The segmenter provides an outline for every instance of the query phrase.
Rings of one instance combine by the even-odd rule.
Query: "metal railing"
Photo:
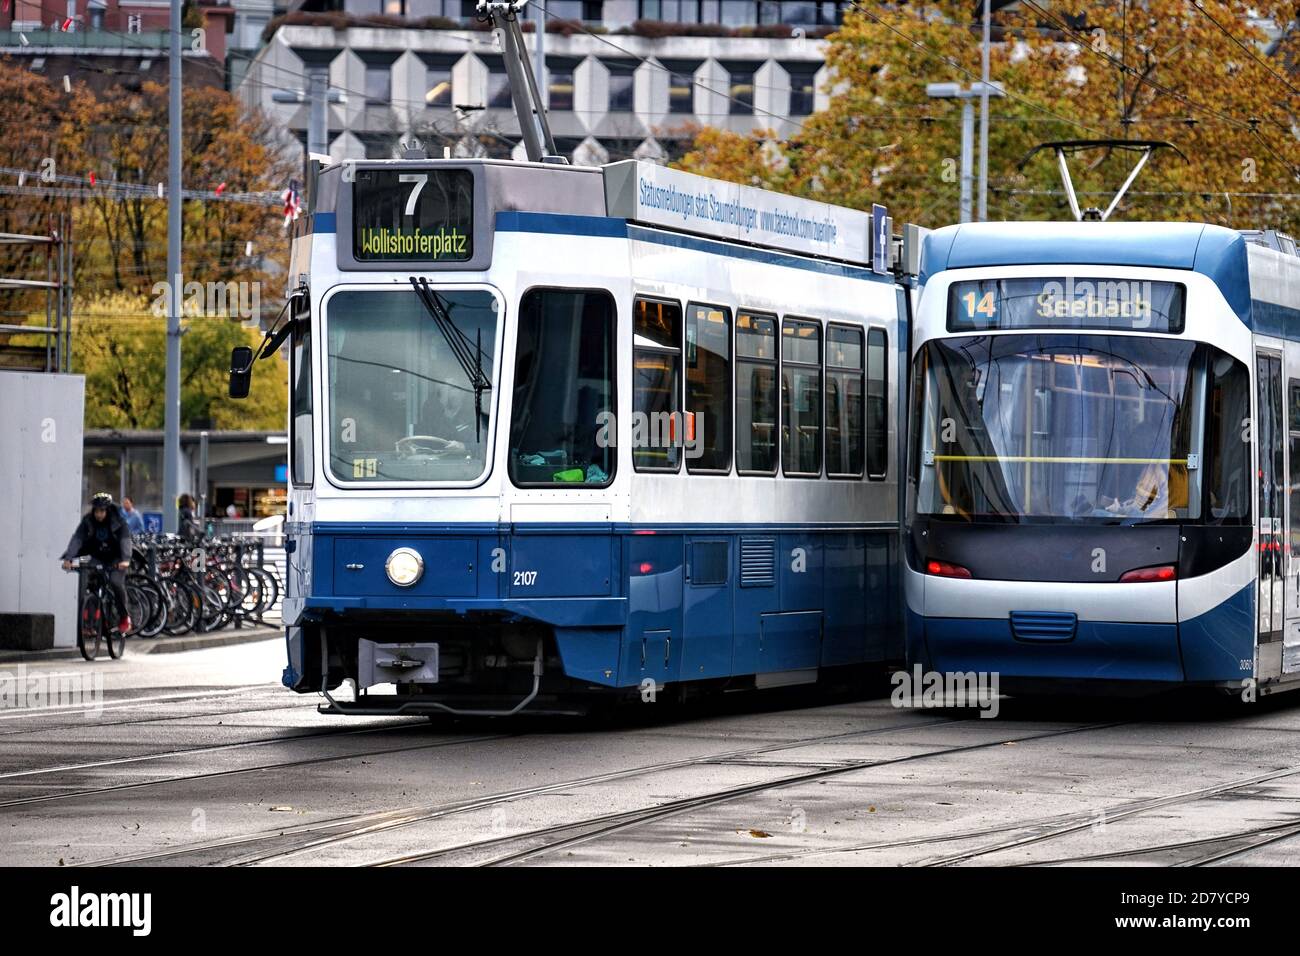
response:
[[[29,52],[51,49],[106,50],[127,50],[156,53],[161,56],[167,52],[169,36],[167,31],[145,31],[138,33],[120,33],[108,31],[83,30],[72,32],[65,32],[57,30],[26,30],[20,31],[12,30],[0,31],[0,48],[22,48]]]

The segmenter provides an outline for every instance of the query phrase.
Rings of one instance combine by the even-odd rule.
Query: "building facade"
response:
[[[164,86],[168,81],[170,37],[169,0],[13,0],[0,11],[0,54],[57,83],[67,81],[87,86],[99,96],[138,91],[146,80]],[[236,11],[229,0],[200,0],[189,13],[180,36],[186,86],[226,87],[227,36],[233,28]]]
[[[207,459],[203,460],[201,432],[185,429],[181,434],[180,493],[189,493],[202,503],[204,516],[223,517],[231,504],[242,518],[258,518],[284,513],[287,496],[287,435],[283,432],[243,431],[213,431],[208,434]],[[82,464],[81,495],[84,502],[98,491],[107,491],[116,498],[130,497],[142,513],[161,513],[166,506],[163,497],[163,432],[156,430],[125,431],[92,429],[85,431]]]
[[[781,139],[797,131],[804,118],[826,105],[825,36],[839,20],[843,5],[832,3],[764,3],[735,0],[550,0],[546,17],[544,95],[558,150],[576,164],[593,165],[631,157],[661,161],[678,156],[701,125],[747,133],[760,128]],[[474,18],[470,0],[341,0],[342,9],[298,11],[269,24],[265,43],[243,70],[235,89],[248,105],[262,108],[306,144],[310,109],[306,94],[310,74],[320,71],[329,77],[328,152],[332,160],[391,157],[412,137],[434,154],[520,156],[519,137],[504,60],[494,35]],[[529,21],[525,39],[532,57],[537,38]]]

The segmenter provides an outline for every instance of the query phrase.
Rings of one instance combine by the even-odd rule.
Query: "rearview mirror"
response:
[[[254,352],[252,348],[245,346],[239,346],[232,349],[229,385],[229,396],[233,399],[246,399],[250,390]]]

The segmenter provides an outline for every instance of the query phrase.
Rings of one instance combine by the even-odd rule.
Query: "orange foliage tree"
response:
[[[1070,215],[1051,153],[1021,163],[1033,145],[1052,140],[1118,138],[1168,141],[1183,154],[1164,151],[1153,158],[1112,218],[1205,220],[1240,228],[1263,226],[1300,230],[1300,144],[1292,130],[1300,106],[1300,85],[1285,69],[1298,52],[1286,28],[1294,16],[1294,5],[1216,0],[1147,0],[1143,3],[1023,0],[1013,9],[995,13],[990,78],[1004,85],[1008,96],[992,100],[989,145],[990,219],[1060,219]],[[863,5],[847,13],[843,27],[830,38],[826,59],[832,71],[828,108],[810,117],[796,136],[778,144],[762,129],[747,137],[718,131],[702,132],[680,166],[703,174],[782,189],[860,208],[884,201],[897,220],[936,226],[957,220],[959,208],[960,103],[926,96],[927,82],[977,83],[980,71],[979,3],[942,0],[908,5]],[[1078,155],[1071,166],[1082,204],[1104,207],[1131,167],[1136,155],[1117,149]]]

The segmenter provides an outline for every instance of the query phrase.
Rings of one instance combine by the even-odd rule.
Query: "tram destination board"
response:
[[[353,185],[352,221],[353,225],[353,256],[359,262],[467,262],[473,254],[474,203],[474,176],[468,169],[356,169]]]
[[[1038,277],[967,280],[953,283],[949,291],[948,331],[956,332],[1045,328],[1122,330],[1177,334],[1183,332],[1185,288],[1181,283],[1124,278]]]

